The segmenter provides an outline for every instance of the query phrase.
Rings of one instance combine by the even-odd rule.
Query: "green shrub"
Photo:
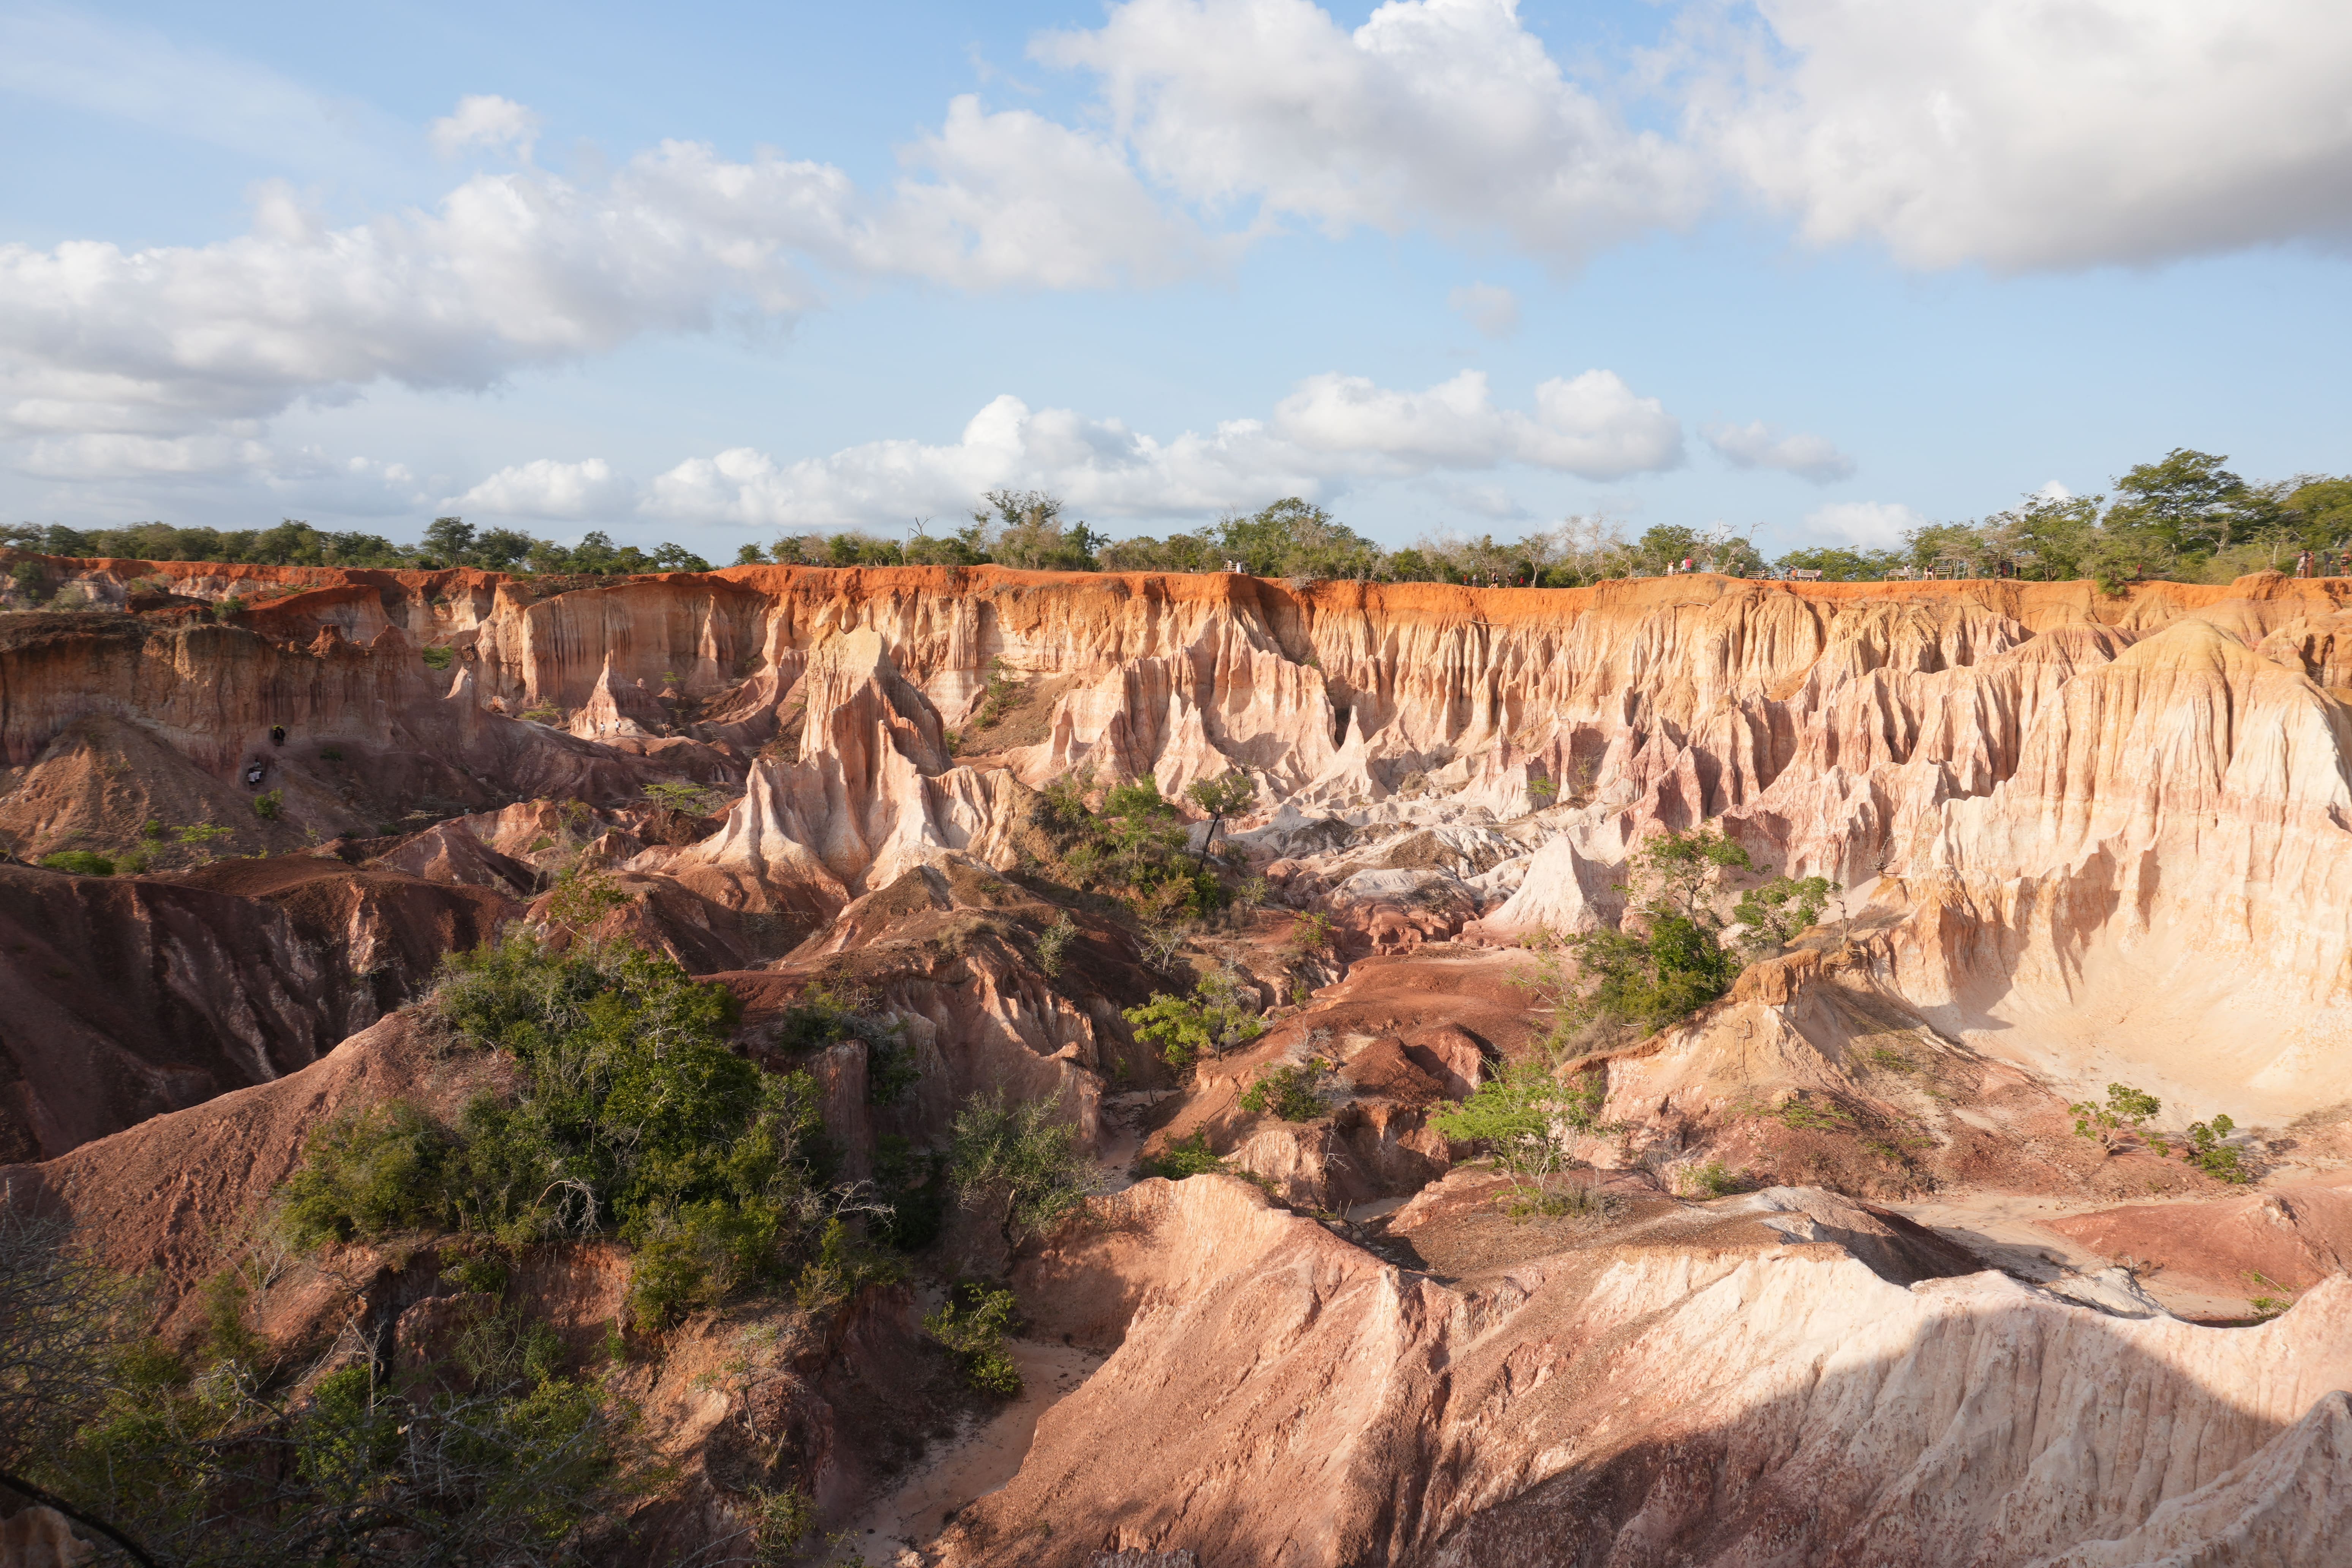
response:
[[[1068,944],[1077,935],[1077,928],[1065,911],[1036,938],[1035,945],[1039,970],[1050,978],[1059,973]]]
[[[795,1283],[796,1302],[806,1311],[822,1312],[850,1300],[870,1285],[896,1283],[905,1276],[898,1263],[860,1244],[838,1215],[827,1221],[820,1236],[815,1256],[804,1264]]]
[[[1267,1024],[1244,998],[1234,977],[1220,972],[1202,977],[1192,997],[1181,998],[1155,992],[1144,1005],[1122,1012],[1139,1041],[1159,1047],[1164,1061],[1181,1069],[1202,1056],[1216,1056],[1262,1036]]]
[[[1602,1130],[1598,1115],[1606,1093],[1606,1081],[1598,1070],[1577,1074],[1572,1083],[1563,1083],[1539,1060],[1508,1065],[1484,1081],[1469,1099],[1432,1113],[1429,1124],[1448,1140],[1482,1146],[1514,1184],[1515,1201],[1524,1204],[1543,1194],[1549,1180],[1567,1167],[1568,1156],[1561,1129],[1588,1133]]]
[[[117,869],[116,863],[105,856],[84,850],[68,850],[57,852],[42,857],[38,862],[42,868],[80,875],[101,877],[111,877]]]
[[[256,815],[263,820],[275,821],[281,817],[283,809],[283,789],[272,789],[254,796],[253,805]]]
[[[1328,1072],[1328,1065],[1318,1058],[1303,1064],[1275,1067],[1261,1074],[1240,1097],[1241,1108],[1254,1114],[1270,1113],[1286,1121],[1300,1122],[1313,1121],[1327,1113],[1328,1108],[1316,1092]]]
[[[1712,1159],[1704,1163],[1685,1168],[1677,1173],[1676,1187],[1685,1195],[1706,1199],[1728,1195],[1742,1190],[1744,1183],[1717,1159]]]
[[[403,1099],[336,1114],[310,1135],[302,1162],[282,1188],[281,1223],[289,1240],[299,1247],[381,1238],[396,1232],[425,1227],[455,1227],[460,1217],[449,1196],[446,1165],[453,1141],[450,1133],[417,1105]]]
[[[975,1389],[1005,1397],[1018,1396],[1023,1386],[1017,1365],[1003,1346],[1016,1319],[1016,1303],[1011,1291],[962,1281],[950,1289],[947,1302],[924,1319],[926,1329],[955,1355],[964,1378]]]
[[[2074,1117],[2074,1133],[2111,1149],[2126,1135],[2153,1144],[2157,1143],[2146,1131],[2146,1122],[2160,1112],[2162,1103],[2157,1097],[2118,1082],[2107,1085],[2105,1103],[2088,1100],[2070,1104],[2067,1109]]]
[[[1732,916],[1747,929],[1745,942],[1755,952],[1765,953],[1786,948],[1798,935],[1819,922],[1822,910],[1840,889],[1834,882],[1819,876],[1797,880],[1782,875],[1744,893]]]
[[[2221,1181],[2236,1184],[2251,1183],[2253,1174],[2243,1165],[2240,1151],[2222,1142],[2235,1131],[2235,1121],[2225,1113],[2216,1115],[2210,1123],[2195,1122],[2188,1130],[2189,1146],[2184,1156],[2189,1164]]]
[[[1172,805],[1160,795],[1156,782],[1150,776],[1108,789],[1098,813],[1085,803],[1091,778],[1083,774],[1066,776],[1047,784],[1030,819],[1054,847],[1059,871],[1079,886],[1118,893],[1139,916],[1159,919],[1200,917],[1223,906],[1230,896],[1218,878],[1187,852],[1188,830]]]
[[[1157,1156],[1147,1156],[1138,1163],[1140,1178],[1157,1177],[1181,1181],[1193,1175],[1223,1171],[1225,1162],[1209,1150],[1206,1130],[1200,1130],[1185,1140],[1171,1141]]]
[[[520,1082],[511,1098],[478,1094],[448,1126],[403,1101],[339,1117],[315,1133],[286,1190],[285,1226],[299,1244],[377,1239],[404,1228],[444,1228],[488,1236],[510,1247],[565,1235],[616,1234],[635,1250],[629,1310],[641,1327],[656,1327],[688,1307],[714,1305],[752,1282],[783,1278],[794,1257],[824,1254],[817,1086],[806,1074],[767,1075],[727,1047],[738,1007],[724,985],[695,982],[675,964],[627,943],[575,942],[559,952],[520,935],[448,960],[429,1009],[459,1041],[510,1057]]]
[[[1097,1171],[1079,1148],[1076,1128],[1060,1118],[1056,1106],[1044,1100],[1014,1105],[1000,1089],[968,1099],[952,1121],[949,1177],[960,1200],[974,1204],[1004,1202],[1003,1233],[1009,1243],[1043,1232],[1081,1204],[1096,1184]]]
[[[341,762],[344,760],[344,753],[340,747],[331,745],[320,749],[319,755],[322,761],[332,762]]]
[[[436,670],[445,670],[450,668],[455,659],[455,649],[447,646],[428,646],[422,650],[422,659],[425,666]]]

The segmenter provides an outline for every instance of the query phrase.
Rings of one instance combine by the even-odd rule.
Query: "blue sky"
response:
[[[1885,542],[1909,521],[1980,515],[2052,482],[2082,492],[2178,444],[2226,453],[2250,477],[2352,469],[2342,371],[2352,333],[2345,241],[2352,230],[2352,7],[2305,0],[1962,0],[1932,8],[1854,0],[1575,5],[1454,0],[1319,9],[1300,0],[1129,0],[1122,5],[222,7],[0,5],[0,511],[34,522],[261,524],[287,515],[409,538],[440,510],[559,536],[674,539],[715,558],[785,531],[951,525],[989,486],[1048,487],[1110,533],[1161,532],[1297,491],[1391,545],[1433,531],[1518,533],[1578,514],[1747,531],[1769,552],[1811,541]]]

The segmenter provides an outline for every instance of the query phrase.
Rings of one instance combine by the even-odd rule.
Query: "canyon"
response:
[[[1045,1106],[1100,1169],[1092,1195],[1046,1227],[958,1211],[902,1271],[822,1313],[758,1292],[684,1316],[614,1372],[669,1468],[624,1561],[762,1562],[748,1500],[786,1489],[807,1500],[810,1563],[1152,1564],[2331,1563],[2352,1515],[2352,580],[2248,576],[2233,584],[1777,583],[1696,574],[1555,590],[949,568],[747,567],[619,580],[46,558],[80,608],[0,607],[0,1186],[144,1286],[156,1333],[196,1333],[209,1281],[261,1259],[254,1331],[289,1347],[360,1332],[390,1362],[463,1306],[446,1236],[289,1251],[271,1218],[316,1127],[396,1096],[452,1111],[499,1079],[438,1035],[426,1002],[445,959],[519,929],[561,942],[639,943],[732,995],[735,1048],[771,1074],[808,1073],[844,1183],[948,1142],[976,1099]],[[1549,1053],[1560,939],[1642,925],[1629,885],[1644,847],[1705,827],[1744,854],[1726,895],[1780,876],[1833,883],[1819,918],[1685,1016]],[[1488,1080],[1534,1062],[1590,1089],[1592,1114],[1557,1131],[1575,1203],[1514,1214],[1512,1183],[1441,1121]],[[1171,858],[1233,898],[1203,918],[1074,884],[1058,824],[1142,780],[1182,811]],[[920,1326],[929,1295],[960,1280],[1000,1283],[1018,1303],[1024,1363],[1059,1379],[1006,1439]],[[523,1248],[509,1287],[582,1359],[619,1326],[631,1262],[609,1236]],[[1129,1015],[1201,986],[1252,1023],[1177,1066]],[[2137,1136],[2086,1136],[2080,1110],[2119,1084],[2160,1103]],[[1240,775],[1252,798],[1215,824],[1187,792]],[[1312,1115],[1265,1110],[1276,1074],[1313,1078]],[[2225,1168],[2179,1157],[2224,1116]],[[992,1431],[1009,1458],[959,1469],[956,1447]],[[816,1540],[876,1517],[904,1539]],[[811,1038],[820,1003],[866,1020]]]

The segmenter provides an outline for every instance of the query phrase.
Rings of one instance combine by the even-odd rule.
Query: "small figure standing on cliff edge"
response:
[[[273,746],[283,747],[287,737],[287,731],[283,725],[274,725],[269,731],[270,739]]]

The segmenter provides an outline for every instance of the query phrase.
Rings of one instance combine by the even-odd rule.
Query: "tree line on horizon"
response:
[[[1325,509],[1294,496],[1251,514],[1230,513],[1202,531],[1116,540],[1066,514],[1065,503],[1045,490],[992,489],[968,524],[936,538],[921,524],[904,541],[856,530],[805,532],[740,547],[735,563],[832,567],[990,564],[1064,572],[1244,573],[1268,577],[1566,587],[1691,568],[1750,578],[1803,570],[1832,582],[1935,577],[2093,578],[2109,591],[2136,579],[2221,582],[2261,569],[2288,570],[2308,551],[2321,568],[2340,568],[2352,539],[2352,476],[2250,482],[2226,468],[2227,458],[2179,447],[2116,479],[2114,497],[2033,495],[1981,520],[1929,523],[1906,531],[1895,547],[1805,546],[1768,563],[1748,538],[1728,529],[1656,524],[1632,539],[1603,517],[1577,517],[1512,541],[1442,532],[1391,551],[1356,533]],[[520,574],[610,576],[711,569],[708,560],[674,542],[646,550],[593,531],[572,547],[506,528],[478,530],[457,517],[437,518],[407,546],[373,533],[325,531],[296,519],[266,530],[221,531],[151,522],[96,531],[26,524],[0,529],[0,544],[51,555],[266,564],[436,569],[459,566]]]

